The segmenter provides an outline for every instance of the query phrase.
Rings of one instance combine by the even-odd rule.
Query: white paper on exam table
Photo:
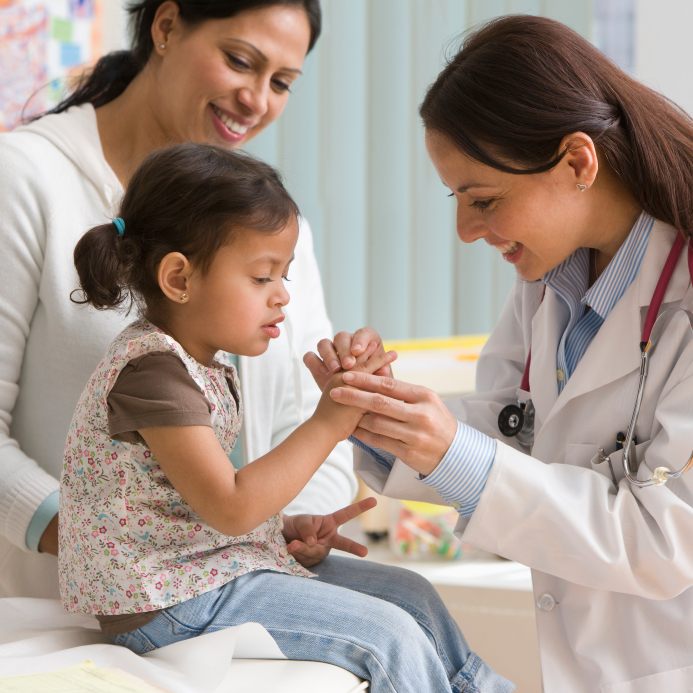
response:
[[[259,624],[251,623],[196,637],[159,649],[140,657],[125,648],[109,644],[100,630],[96,619],[87,615],[65,613],[58,600],[11,598],[0,600],[0,676],[48,672],[90,660],[100,667],[117,667],[143,679],[176,693],[207,693],[216,689],[225,677],[233,657],[247,659],[286,659],[269,633]]]

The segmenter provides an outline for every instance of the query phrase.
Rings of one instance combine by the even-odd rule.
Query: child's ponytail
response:
[[[129,280],[131,265],[126,256],[130,253],[125,252],[123,234],[125,223],[119,218],[112,222],[94,227],[79,240],[74,251],[74,261],[79,279],[80,288],[72,292],[70,297],[73,302],[79,304],[89,304],[99,310],[117,308],[130,297]],[[83,297],[79,299],[80,292]]]

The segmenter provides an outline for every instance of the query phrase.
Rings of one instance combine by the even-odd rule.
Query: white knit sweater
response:
[[[78,286],[72,257],[74,246],[86,229],[111,219],[123,190],[103,156],[93,107],[85,105],[0,135],[0,275],[3,289],[0,304],[0,596],[55,596],[57,592],[57,565],[53,557],[26,551],[26,533],[34,514],[44,500],[57,489],[66,432],[82,390],[112,340],[133,319],[112,311],[100,311],[70,303],[70,292]],[[241,359],[240,367],[246,416],[244,435],[247,460],[252,460],[266,453],[311,414],[321,394],[300,361],[304,351],[314,350],[318,340],[333,334],[328,320],[309,227],[302,223],[289,289],[292,297],[283,334],[262,357]],[[351,453],[348,444],[341,443],[286,512],[329,512],[350,502],[355,492]]]

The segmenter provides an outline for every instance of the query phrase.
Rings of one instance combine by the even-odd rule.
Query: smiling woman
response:
[[[452,505],[461,516],[456,530],[464,542],[532,567],[544,690],[565,693],[653,693],[689,690],[693,684],[693,653],[689,647],[690,625],[681,615],[693,611],[693,476],[673,473],[690,459],[693,440],[693,332],[672,308],[693,312],[693,251],[683,254],[693,235],[693,119],[680,108],[620,70],[587,41],[560,23],[542,17],[517,15],[499,18],[470,33],[428,91],[420,109],[430,161],[457,201],[457,235],[466,243],[482,240],[500,250],[518,274],[499,321],[478,358],[475,394],[444,402],[427,388],[362,373],[345,373],[342,379],[352,387],[331,390],[336,401],[370,411],[357,427],[355,465],[366,482],[385,495]],[[672,320],[659,334],[652,327],[657,316]],[[319,359],[310,356],[306,361],[320,381]],[[322,361],[332,356],[323,344]]]
[[[0,138],[0,273],[12,287],[0,315],[0,506],[0,596],[47,597],[57,595],[57,565],[50,553],[57,553],[57,488],[66,431],[80,393],[108,344],[131,321],[127,316],[69,302],[77,283],[71,254],[85,229],[110,222],[137,166],[154,152],[168,145],[190,142],[213,144],[230,151],[246,144],[281,115],[306,57],[321,33],[321,14],[318,0],[144,0],[130,6],[133,49],[105,55],[58,108]],[[246,398],[246,417],[231,461],[239,468],[267,453],[313,413],[321,392],[302,372],[301,355],[333,332],[326,311],[309,227],[302,218],[292,267],[291,304],[286,308],[281,333],[262,357],[239,356],[239,374]],[[349,445],[340,442],[291,506],[288,512],[331,512],[351,502],[356,488]],[[272,313],[263,335],[274,338],[280,317]],[[183,203],[194,210],[199,202],[191,193]]]

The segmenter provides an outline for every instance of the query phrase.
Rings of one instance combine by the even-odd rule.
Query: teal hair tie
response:
[[[116,226],[118,233],[118,237],[123,237],[125,228],[125,223],[123,219],[118,217],[119,218],[116,218],[112,219],[112,223]]]

